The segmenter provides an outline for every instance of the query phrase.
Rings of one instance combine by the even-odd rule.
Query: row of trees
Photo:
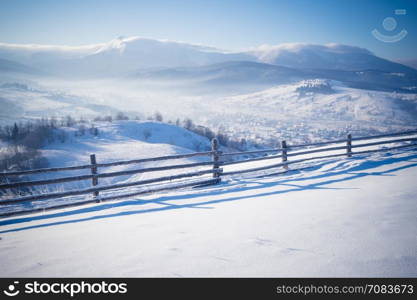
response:
[[[41,154],[39,150],[44,144],[52,140],[53,136],[52,131],[59,126],[55,118],[45,119],[34,121],[15,123],[12,125],[0,126],[0,140],[4,146],[1,147],[0,158],[0,171],[8,170],[12,169],[21,170],[33,168],[45,167],[47,163],[46,159],[42,158]]]
[[[27,169],[47,167],[48,163],[46,158],[42,157],[40,150],[43,146],[57,140],[63,143],[69,138],[67,131],[61,129],[64,127],[77,128],[74,132],[74,136],[82,136],[88,133],[96,136],[100,133],[97,128],[86,120],[82,118],[77,120],[71,116],[67,116],[59,119],[55,117],[45,118],[23,122],[17,122],[11,125],[0,126],[0,171],[11,170],[23,170]]]
[[[17,145],[34,149],[39,149],[44,145],[52,142],[57,139],[64,143],[67,137],[67,133],[60,129],[63,127],[75,128],[77,129],[74,133],[75,136],[84,136],[88,131],[91,135],[98,136],[99,132],[95,125],[86,120],[82,119],[77,120],[70,116],[67,116],[58,121],[55,117],[47,118],[43,118],[38,120],[14,123],[13,125],[0,126],[0,139],[10,145]]]

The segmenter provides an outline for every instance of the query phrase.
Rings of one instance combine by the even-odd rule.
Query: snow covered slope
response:
[[[56,131],[54,142],[48,144],[40,150],[42,155],[49,162],[48,167],[66,167],[90,164],[90,155],[95,153],[97,163],[106,163],[154,157],[209,151],[211,147],[211,140],[180,127],[171,124],[147,121],[115,121],[113,122],[96,122],[95,127],[98,131],[98,135],[94,135],[87,125],[82,134],[78,127],[86,125],[79,125],[74,128],[61,128]],[[184,169],[171,170],[103,178],[99,179],[99,186],[118,183],[123,183],[165,176],[202,170],[207,170],[211,166],[201,166]],[[100,168],[100,172],[105,173],[181,164],[206,161],[211,157],[195,157],[115,166]],[[91,186],[91,180],[83,180],[43,186],[31,187],[30,191],[35,194],[87,188]],[[89,169],[55,172],[28,175],[22,180],[41,180],[66,177],[89,174]],[[56,200],[60,203],[67,203],[82,200],[83,197],[76,196],[71,198]],[[16,197],[13,193],[1,193],[0,198],[4,199]],[[107,191],[101,194],[106,195]],[[35,208],[37,203],[33,203]]]
[[[225,276],[240,277],[255,276],[266,277],[344,277],[348,276],[383,277],[417,276],[417,246],[415,239],[417,232],[417,206],[415,201],[417,168],[415,150],[387,154],[378,154],[342,160],[331,160],[310,169],[267,178],[235,178],[217,186],[139,197],[111,203],[102,203],[76,208],[0,220],[0,277],[30,276],[111,276],[180,277],[184,276],[213,277]]]
[[[47,146],[42,150],[46,158],[49,160],[52,167],[76,165],[85,164],[89,158],[89,154],[95,153],[101,162],[110,162],[123,160],[136,159],[143,157],[161,156],[211,150],[210,141],[206,138],[193,133],[183,128],[164,123],[148,121],[115,121],[111,123],[107,122],[97,122],[95,125],[99,132],[98,136],[94,136],[87,132],[82,136],[73,136],[77,133],[77,129],[67,129],[68,139],[63,143],[57,141]]]
[[[257,107],[259,111],[256,113],[263,114],[269,112],[273,109],[275,114],[279,114],[282,118],[289,119],[300,118],[307,120],[346,121],[361,121],[382,123],[401,122],[417,122],[417,99],[415,95],[401,95],[388,93],[374,92],[366,92],[345,87],[336,82],[331,82],[324,80],[307,80],[291,85],[283,85],[263,91],[247,95],[231,97],[226,100],[230,106],[244,106]]]
[[[164,123],[145,121],[115,121],[111,123],[98,121],[95,125],[99,132],[98,136],[92,135],[87,128],[86,133],[81,137],[78,130],[74,128],[65,130],[67,134],[65,142],[57,141],[44,147],[41,152],[48,161],[50,167],[57,167],[90,164],[90,154],[95,154],[98,163],[105,163],[137,159],[207,151],[211,150],[211,142],[206,138],[198,135],[183,128]],[[202,161],[209,158],[189,158],[109,167],[100,169],[103,172],[112,172],[161,166]],[[144,173],[100,179],[99,185],[136,181],[174,174],[172,171],[158,171],[160,172]],[[35,192],[58,191],[64,189],[75,189],[90,187],[90,181],[64,183],[63,185],[50,185],[42,190],[36,189]],[[31,177],[31,179],[40,179],[87,174],[89,170],[61,172],[57,174],[50,173]],[[186,169],[184,172],[190,172],[199,170],[205,166]],[[183,171],[177,169],[177,173]],[[67,202],[74,199],[66,199]]]
[[[318,79],[298,82],[293,84],[281,85],[255,93],[219,98],[203,108],[210,112],[211,119],[206,122],[210,126],[221,123],[228,134],[264,143],[274,144],[279,140],[285,139],[300,143],[344,137],[348,133],[352,133],[357,136],[369,135],[379,131],[392,132],[399,131],[403,129],[415,129],[417,125],[417,94],[390,93],[349,88],[338,82]]]

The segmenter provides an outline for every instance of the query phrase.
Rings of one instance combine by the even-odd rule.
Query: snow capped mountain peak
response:
[[[106,43],[100,45],[99,49],[92,54],[96,54],[106,52],[117,52],[122,53],[128,50],[131,52],[140,51],[149,48],[158,48],[162,47],[166,49],[170,48],[174,49],[178,48],[188,50],[186,49],[207,52],[226,52],[215,48],[202,45],[187,43],[179,41],[168,40],[164,39],[154,39],[145,37],[137,36],[123,37],[125,36],[120,36]]]
[[[132,40],[133,39],[135,39],[135,37],[131,38],[127,38],[127,39],[122,36],[118,37],[105,44],[92,54],[96,54],[104,52],[109,51],[115,50],[120,52],[121,53],[125,50],[126,46],[126,43]]]

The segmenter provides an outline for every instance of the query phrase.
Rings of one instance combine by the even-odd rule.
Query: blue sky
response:
[[[105,42],[120,36],[130,36],[134,35],[162,39],[177,40],[235,50],[258,46],[262,44],[276,44],[288,42],[299,42],[323,44],[332,42],[365,47],[380,56],[392,59],[408,59],[417,58],[417,1],[413,0],[396,1],[392,0],[271,0],[250,1],[246,0],[173,0],[169,1],[155,0],[144,1],[136,0],[73,0],[69,1],[49,0],[0,0],[0,42],[13,43],[36,43],[43,44],[78,45]],[[374,28],[384,34],[395,35],[403,29],[408,30],[408,35],[401,41],[394,43],[384,43],[374,38],[371,33]],[[384,29],[381,22],[388,17],[393,17],[397,22],[397,28],[389,32]],[[394,15],[394,9],[407,9],[407,15]]]

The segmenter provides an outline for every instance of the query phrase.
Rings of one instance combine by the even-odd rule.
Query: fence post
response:
[[[97,167],[95,166],[96,164],[96,158],[95,154],[91,154],[90,157],[90,161],[92,166],[91,169],[91,173],[94,177],[92,179],[92,185],[94,186],[98,185],[98,179],[95,175],[97,174]],[[99,193],[98,191],[94,191],[93,194],[94,198],[99,198],[98,197]],[[100,202],[99,199],[97,199],[97,202]]]
[[[347,155],[348,157],[352,157],[352,136],[353,135],[349,134],[347,136]]]
[[[288,165],[284,162],[287,162],[288,158],[287,160],[287,145],[285,140],[284,139],[281,143],[282,153],[282,163],[284,163],[284,164],[284,166],[283,166],[285,170],[288,170]]]
[[[221,172],[219,171],[220,163],[220,157],[218,149],[218,140],[215,138],[213,138],[211,142],[212,152],[213,152],[212,157],[214,174],[213,172],[213,178],[219,179],[218,180],[219,183],[221,180]]]

